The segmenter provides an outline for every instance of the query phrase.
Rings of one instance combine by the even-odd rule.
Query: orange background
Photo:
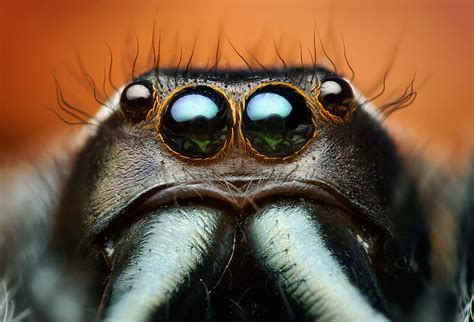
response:
[[[300,63],[299,40],[302,45],[305,62],[310,63],[308,48],[313,48],[313,30],[316,25],[328,53],[346,75],[350,74],[342,55],[341,33],[344,38],[349,60],[356,72],[355,85],[366,91],[379,83],[388,66],[393,65],[387,81],[387,92],[376,102],[383,103],[402,91],[416,72],[415,88],[419,91],[415,104],[389,117],[389,127],[399,137],[409,139],[413,149],[425,152],[429,157],[444,163],[465,160],[474,147],[473,5],[471,1],[436,0],[360,1],[353,0],[335,1],[130,1],[3,1],[0,7],[1,40],[0,61],[0,160],[12,157],[30,157],[41,152],[54,137],[63,137],[76,131],[77,127],[64,125],[47,107],[58,110],[53,75],[58,78],[67,100],[92,114],[100,106],[94,99],[87,80],[81,76],[78,59],[101,89],[104,73],[109,63],[109,56],[105,42],[112,48],[114,63],[112,76],[115,84],[121,84],[130,78],[137,37],[140,45],[138,70],[143,71],[150,66],[150,46],[154,21],[156,17],[156,40],[162,34],[162,64],[175,66],[181,49],[185,65],[196,40],[196,52],[191,66],[204,65],[214,59],[219,30],[229,38],[238,50],[250,60],[247,49],[268,66],[279,64],[274,47],[274,42],[287,63]],[[221,66],[245,66],[223,37]],[[318,44],[318,62],[324,62],[324,57]],[[109,85],[106,92],[113,93]]]

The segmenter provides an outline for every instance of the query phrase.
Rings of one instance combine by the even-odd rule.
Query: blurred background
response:
[[[108,79],[110,59],[108,45],[113,53],[112,82],[117,86],[129,80],[139,44],[136,73],[152,67],[153,53],[151,49],[153,30],[155,25],[155,54],[161,37],[160,65],[175,67],[181,58],[181,67],[186,66],[195,43],[191,66],[211,66],[215,61],[217,41],[221,34],[219,67],[246,67],[225,36],[250,63],[255,64],[252,55],[268,67],[282,64],[276,54],[275,45],[287,64],[300,64],[302,51],[303,61],[310,64],[314,38],[316,38],[318,63],[327,63],[319,43],[320,38],[328,54],[336,63],[339,71],[350,77],[351,73],[344,59],[343,39],[349,63],[355,71],[354,84],[365,92],[373,95],[381,88],[383,76],[389,69],[386,92],[375,103],[382,104],[400,95],[415,75],[415,88],[419,95],[412,105],[393,114],[388,120],[389,129],[398,139],[408,143],[409,149],[423,153],[427,158],[445,165],[460,165],[474,152],[474,71],[473,66],[474,10],[472,1],[448,0],[347,0],[325,1],[266,0],[216,1],[107,1],[57,1],[39,0],[35,1],[3,1],[0,5],[0,90],[0,160],[15,158],[32,158],[44,152],[53,141],[76,134],[79,127],[64,124],[49,108],[61,113],[56,100],[55,76],[67,101],[93,115],[100,105],[94,98],[93,85],[97,87],[100,102],[114,91]]]

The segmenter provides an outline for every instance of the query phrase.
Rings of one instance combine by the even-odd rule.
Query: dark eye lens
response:
[[[313,115],[303,96],[293,89],[287,86],[269,85],[258,90],[247,99],[243,117],[242,129],[245,136],[253,148],[259,153],[269,157],[286,157],[291,155],[298,151],[313,137],[314,133]]]
[[[128,119],[134,122],[144,120],[147,114],[153,105],[153,88],[151,83],[147,81],[136,81],[126,86],[122,93],[120,101],[120,105],[122,110],[127,118]]]
[[[344,80],[340,78],[335,77],[333,78],[329,78],[323,81],[320,88],[320,95],[319,100],[325,110],[334,116],[343,117],[353,108],[354,104],[354,98],[352,89],[349,83]]]
[[[231,136],[233,123],[232,111],[226,98],[220,93],[211,88],[203,86],[197,86],[199,87],[187,88],[175,95],[165,109],[160,122],[160,132],[166,144],[173,150],[183,156],[198,159],[208,158],[217,154],[222,150]]]

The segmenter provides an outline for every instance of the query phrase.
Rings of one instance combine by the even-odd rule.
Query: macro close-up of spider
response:
[[[3,6],[1,19],[13,32],[4,35],[1,117],[0,196],[0,321],[137,321],[472,321],[474,312],[474,210],[473,55],[472,3],[460,1],[369,2],[257,1],[222,2],[88,1],[66,4],[28,2]]]

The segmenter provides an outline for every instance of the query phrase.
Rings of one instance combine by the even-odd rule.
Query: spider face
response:
[[[58,223],[69,223],[61,232],[74,248],[79,244],[95,261],[90,267],[98,279],[96,294],[100,301],[99,317],[105,321],[156,321],[201,320],[227,321],[349,320],[382,321],[407,313],[411,299],[417,296],[420,273],[407,264],[408,252],[417,253],[421,232],[413,242],[405,233],[410,222],[421,218],[416,196],[401,205],[398,188],[407,178],[393,144],[373,114],[345,80],[323,69],[317,69],[310,73],[303,69],[251,73],[239,71],[204,73],[197,71],[189,73],[152,70],[124,88],[109,114],[79,154],[59,207]],[[399,296],[409,288],[410,297]]]

